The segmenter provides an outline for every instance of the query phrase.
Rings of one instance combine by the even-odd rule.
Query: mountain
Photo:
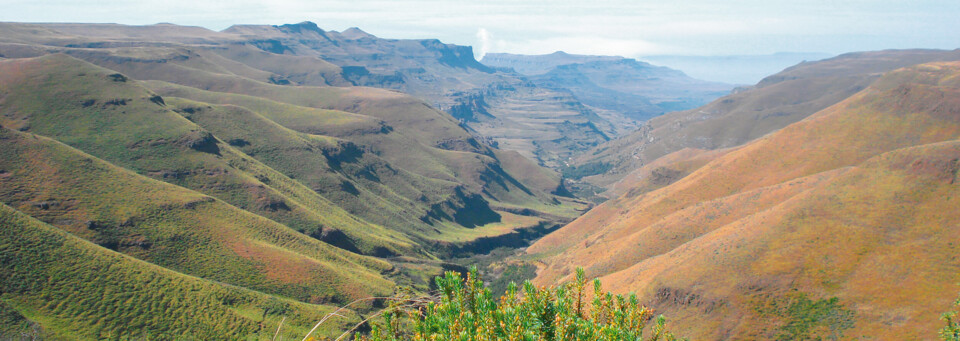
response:
[[[580,168],[610,170],[606,172],[587,172],[582,174],[583,180],[595,186],[611,188],[627,174],[665,155],[687,148],[710,150],[738,146],[805,118],[860,91],[878,79],[882,73],[902,67],[933,61],[960,60],[960,50],[949,51],[935,50],[889,50],[885,51],[851,53],[820,61],[802,63],[765,78],[753,87],[741,88],[700,108],[668,114],[649,120],[637,131],[598,146],[571,162],[571,166]]]
[[[268,53],[233,35],[192,27],[61,24],[43,25],[0,23],[0,194],[4,226],[0,266],[19,276],[61,273],[49,285],[19,277],[0,283],[0,335],[32,331],[63,339],[130,338],[155,335],[181,335],[203,339],[261,338],[286,315],[289,328],[301,336],[329,308],[361,298],[389,296],[398,285],[427,289],[434,275],[458,266],[447,262],[451,257],[485,251],[493,241],[509,240],[519,245],[574,218],[587,204],[563,196],[560,176],[514,153],[493,149],[474,138],[456,119],[418,98],[395,91],[352,85],[341,67],[316,57]],[[364,301],[343,314],[348,319],[322,328],[327,335],[382,305],[379,301]],[[104,284],[88,296],[69,294],[68,288],[87,282]],[[194,323],[173,313],[193,310],[195,316],[220,315]],[[72,257],[69,272],[48,263],[57,257]],[[146,304],[135,316],[119,310],[132,302]],[[187,302],[190,292],[211,294],[209,301]],[[114,294],[137,286],[146,281],[141,292]],[[65,240],[56,253],[44,251]],[[315,84],[294,84],[297,77]],[[38,236],[20,240],[18,234]]]
[[[960,62],[936,62],[890,71],[859,92],[808,117],[747,144],[711,155],[689,150],[681,152],[708,159],[687,168],[695,170],[668,185],[626,194],[607,202],[527,248],[528,256],[543,262],[536,281],[542,285],[569,279],[575,267],[584,266],[588,276],[600,276],[604,284],[618,292],[634,291],[661,313],[675,317],[673,327],[696,339],[729,339],[888,338],[933,339],[939,324],[938,315],[950,306],[960,265],[958,254],[957,177],[960,143]]]
[[[257,161],[267,163],[289,176],[308,167],[331,174],[310,173],[311,178],[299,182],[300,187],[324,196],[348,212],[401,231],[423,244],[448,243],[435,239],[445,230],[436,223],[456,229],[460,226],[470,227],[500,221],[500,217],[481,196],[500,202],[496,206],[523,206],[550,211],[557,205],[549,194],[532,191],[506,174],[492,150],[480,144],[453,119],[418,100],[395,92],[359,87],[299,86],[271,84],[268,77],[258,76],[253,67],[224,57],[212,49],[139,43],[144,46],[132,48],[66,48],[34,44],[29,54],[64,53],[118,71],[132,78],[155,81],[143,84],[154,88],[158,95],[210,102],[214,104],[244,106],[248,111],[230,109],[232,114],[252,116],[253,120],[288,129],[277,136],[290,136],[290,141],[260,140],[270,145],[255,146],[234,131],[257,127],[237,127],[235,120],[229,127],[209,127],[225,136],[221,140],[230,141],[249,152]],[[305,143],[296,134],[323,135],[336,139],[307,137],[307,160],[316,160],[310,165],[278,165],[272,153],[254,153],[257,148],[297,149]],[[170,108],[195,119],[205,116],[196,112],[207,105],[187,105],[182,108]],[[368,254],[410,254],[390,248],[373,248],[362,251]],[[4,54],[14,56],[20,46],[11,46]],[[397,184],[384,189],[383,182]],[[166,181],[178,181],[175,176],[168,176]],[[267,120],[260,119],[251,114],[266,116]],[[271,54],[269,58],[284,58]]]
[[[487,54],[481,62],[492,67],[511,68],[526,75],[531,82],[540,87],[569,92],[590,108],[614,117],[607,119],[613,122],[641,122],[670,111],[692,109],[728,93],[732,86],[721,83],[706,82],[689,77],[680,71],[663,67],[659,67],[632,59],[620,57],[573,55],[560,52],[547,55],[531,56],[504,54]]]
[[[812,62],[832,57],[835,55],[823,53],[779,52],[774,54],[762,55],[741,55],[707,56],[662,55],[646,56],[638,58],[654,64],[682,70],[691,76],[700,79],[733,84],[747,85],[756,83],[765,77],[802,62]]]
[[[367,86],[400,91],[422,100],[433,108],[450,112],[467,129],[485,143],[495,146],[500,142],[519,147],[518,151],[544,165],[558,166],[559,159],[572,156],[571,150],[584,150],[607,140],[618,125],[608,122],[585,107],[569,94],[537,87],[513,74],[498,72],[477,62],[469,47],[444,44],[436,40],[411,40],[381,39],[356,29],[339,32],[322,30],[313,22],[283,25],[236,25],[218,33],[201,28],[162,24],[147,26],[130,26],[107,24],[0,24],[0,30],[4,31],[4,55],[26,57],[55,52],[66,53],[105,67],[114,68],[141,80],[161,80],[208,90],[226,90],[217,82],[236,76],[272,84],[298,86]],[[514,103],[531,110],[547,113],[561,107],[563,121],[549,115],[514,115]],[[519,137],[503,127],[523,124],[544,132]],[[556,135],[571,133],[583,137],[575,140],[558,139]],[[200,79],[208,76],[216,76],[218,80]]]
[[[389,292],[394,283],[381,277],[392,266],[384,261],[340,249],[307,234],[338,231],[296,231],[306,225],[316,229],[326,225],[362,231],[369,235],[354,237],[357,241],[389,240],[390,235],[377,233],[374,226],[350,226],[356,219],[318,199],[315,203],[291,193],[298,190],[292,181],[237,152],[185,118],[153,101],[155,95],[137,86],[110,76],[114,73],[60,54],[31,59],[16,59],[0,63],[0,93],[4,93],[3,156],[0,166],[5,172],[0,192],[3,203],[100,246],[192,275],[307,301],[322,302],[343,302],[372,294]],[[340,233],[342,242],[350,241],[353,233]],[[294,269],[300,269],[303,274],[291,278]]]
[[[477,86],[505,80],[502,76],[475,60],[470,47],[446,44],[434,39],[417,40],[399,39],[381,39],[355,28],[349,29],[342,33],[334,31],[325,31],[312,22],[303,22],[296,24],[277,25],[235,25],[221,32],[248,45],[277,54],[319,57],[342,68],[344,77],[355,84],[399,90],[425,99],[430,103],[449,107],[455,102],[448,96],[453,92],[474,90]],[[315,84],[300,82],[305,85]]]
[[[498,68],[509,68],[521,74],[531,76],[544,74],[560,66],[574,64],[584,64],[584,63],[605,61],[616,62],[623,60],[623,57],[611,56],[572,55],[562,51],[557,51],[553,53],[542,55],[524,55],[504,53],[489,53],[485,54],[480,62],[488,66]]]

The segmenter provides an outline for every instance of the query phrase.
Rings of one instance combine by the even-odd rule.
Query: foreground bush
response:
[[[593,299],[588,299],[585,292],[587,285],[582,268],[578,269],[575,282],[556,288],[537,287],[526,281],[521,288],[511,282],[505,295],[497,301],[484,286],[475,267],[467,275],[465,280],[457,272],[448,272],[442,277],[437,277],[438,295],[433,301],[411,300],[398,301],[384,312],[385,324],[374,327],[371,335],[359,339],[376,341],[413,340],[652,340],[675,340],[674,336],[665,330],[663,316],[656,317],[655,325],[648,331],[649,337],[643,338],[646,323],[653,318],[652,311],[641,305],[634,294],[627,297],[603,292],[599,280],[593,281]]]
[[[943,314],[942,319],[946,321],[946,326],[940,330],[940,335],[943,340],[950,341],[960,341],[960,320],[958,320],[960,313],[960,297],[955,302],[956,310]]]

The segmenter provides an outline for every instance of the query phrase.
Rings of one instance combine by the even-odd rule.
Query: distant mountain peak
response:
[[[325,36],[325,31],[319,28],[319,26],[313,22],[309,21],[305,21],[295,24],[286,24],[274,27],[290,32],[301,33],[305,31],[312,31]]]
[[[364,31],[357,27],[351,27],[340,33],[343,37],[347,39],[354,40],[365,38],[375,38],[377,37]]]

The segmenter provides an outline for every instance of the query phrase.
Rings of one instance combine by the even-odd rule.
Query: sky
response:
[[[0,21],[37,22],[90,22],[144,25],[164,22],[222,30],[233,24],[279,24],[312,21],[324,29],[340,31],[353,26],[383,38],[436,38],[445,42],[473,46],[478,59],[488,52],[544,54],[560,50],[570,53],[635,57],[655,55],[757,55],[781,52],[813,52],[835,54],[846,52],[895,48],[960,48],[960,0],[729,0],[719,1],[697,0],[593,0],[537,0],[453,1],[431,0],[392,1],[261,0],[212,0],[115,1],[97,0],[0,0]]]

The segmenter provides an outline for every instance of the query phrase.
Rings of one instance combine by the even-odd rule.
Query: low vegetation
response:
[[[960,316],[960,297],[954,302],[955,306],[955,310],[943,314],[942,319],[946,322],[946,326],[940,330],[940,338],[946,341],[960,341],[960,320],[958,320],[958,316]]]
[[[311,323],[333,308],[329,306],[308,304],[180,273],[122,255],[91,243],[28,216],[8,206],[0,204],[0,294],[0,339],[88,340],[101,339],[177,339],[224,340],[262,339],[273,335],[278,321],[285,319],[284,331],[304,334]],[[343,319],[326,325],[319,333],[326,336],[346,327]],[[352,312],[340,312],[350,319],[358,319]]]
[[[578,180],[588,176],[605,173],[612,169],[613,165],[614,164],[601,162],[592,162],[577,166],[565,166],[561,168],[562,175],[566,178]]]
[[[648,328],[647,324],[654,316],[652,310],[640,304],[636,295],[622,296],[603,291],[599,280],[593,280],[592,304],[590,293],[586,292],[588,286],[583,269],[578,269],[575,281],[556,288],[538,287],[527,281],[520,287],[511,282],[504,296],[496,300],[489,289],[485,288],[477,270],[473,267],[464,280],[459,273],[449,272],[436,279],[438,297],[432,300],[414,299],[399,301],[384,311],[385,324],[374,327],[369,337],[361,336],[356,339],[372,341],[425,340],[675,340],[675,336],[666,330],[664,316],[656,316],[654,325]]]

